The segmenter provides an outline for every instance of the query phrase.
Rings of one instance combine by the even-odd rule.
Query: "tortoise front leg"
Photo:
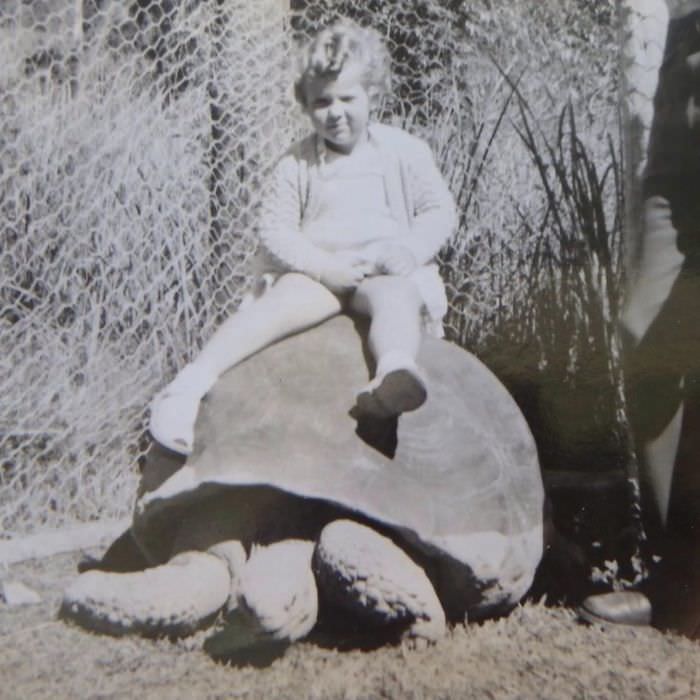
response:
[[[254,545],[238,579],[236,600],[231,599],[224,627],[205,642],[205,650],[213,656],[256,665],[265,665],[282,653],[290,643],[307,635],[316,624],[318,609],[318,597],[311,565],[314,542],[290,539],[264,546]]]
[[[223,607],[229,598],[232,579],[227,561],[210,553],[191,551],[178,554],[166,564],[141,571],[128,573],[117,573],[94,570],[80,574],[64,593],[60,614],[63,618],[71,620],[88,629],[111,635],[136,634],[150,637],[167,636],[176,637],[185,636],[207,625]]]
[[[337,520],[326,526],[320,536],[313,556],[313,566],[319,588],[333,604],[374,625],[405,625],[404,636],[427,639],[434,642],[446,633],[445,614],[435,591],[425,572],[400,548],[387,538],[368,527],[349,520]]]
[[[279,640],[295,641],[308,634],[316,623],[318,608],[318,597],[311,565],[314,542],[290,539],[265,546],[254,545],[241,575],[238,594],[238,607],[241,613],[256,630],[259,636]]]

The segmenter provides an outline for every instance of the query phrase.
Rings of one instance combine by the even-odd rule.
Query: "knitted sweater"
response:
[[[454,200],[436,165],[430,149],[424,141],[399,128],[374,123],[369,126],[369,138],[380,152],[389,207],[401,230],[401,243],[410,249],[419,265],[429,263],[451,235],[456,224],[456,214]],[[318,135],[312,134],[292,146],[275,167],[265,199],[261,204],[260,239],[266,252],[285,269],[304,273],[318,280],[324,271],[330,253],[314,244],[303,232],[303,222],[314,217],[319,208],[318,189],[321,164]]]

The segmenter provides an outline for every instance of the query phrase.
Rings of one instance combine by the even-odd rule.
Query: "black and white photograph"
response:
[[[595,700],[700,699],[700,0],[44,0],[3,0],[0,6],[0,647],[0,698],[187,698]]]

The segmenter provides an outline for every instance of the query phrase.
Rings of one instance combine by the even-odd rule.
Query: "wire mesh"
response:
[[[475,348],[522,303],[536,274],[533,256],[548,212],[517,129],[516,92],[526,99],[541,133],[555,129],[562,105],[574,105],[581,135],[593,156],[607,157],[606,135],[616,130],[617,64],[612,2],[599,2],[594,13],[581,11],[580,3],[504,3],[413,0],[356,3],[328,0],[6,0],[0,8],[0,277],[0,446],[0,530],[6,536],[68,522],[123,515],[130,509],[144,449],[146,408],[153,393],[196,353],[221,318],[236,308],[249,283],[249,261],[255,247],[255,210],[266,173],[285,147],[308,128],[291,95],[295,43],[339,14],[376,27],[387,39],[394,61],[394,97],[384,105],[382,118],[427,138],[460,207],[460,232],[440,256],[449,294],[448,338]]]

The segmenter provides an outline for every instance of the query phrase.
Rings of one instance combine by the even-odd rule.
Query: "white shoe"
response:
[[[194,429],[201,399],[216,380],[193,364],[188,364],[180,371],[173,381],[157,394],[151,403],[149,429],[153,438],[159,443],[167,448],[184,455],[192,454],[194,440]]]
[[[418,408],[427,400],[426,380],[422,372],[412,359],[393,357],[379,362],[377,376],[358,394],[356,399],[358,409],[364,414],[379,418],[390,418]]]

